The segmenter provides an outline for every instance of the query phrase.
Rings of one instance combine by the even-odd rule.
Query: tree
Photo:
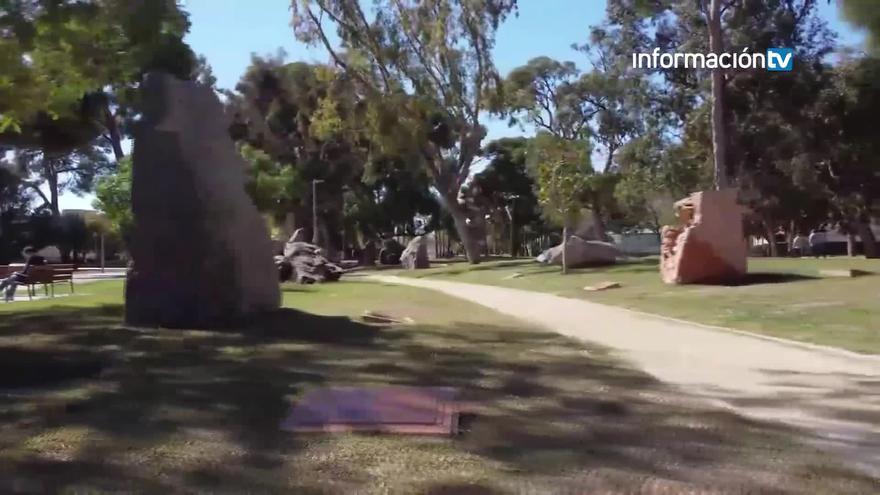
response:
[[[500,24],[515,8],[514,0],[488,0],[477,2],[457,0],[378,0],[368,16],[357,0],[296,0],[292,2],[294,31],[299,40],[325,48],[333,60],[358,87],[368,106],[370,119],[366,127],[383,152],[412,157],[424,165],[444,207],[452,217],[470,262],[479,263],[479,237],[472,226],[477,224],[459,199],[461,189],[467,179],[486,132],[480,120],[496,104],[500,80],[491,58],[495,32]],[[333,45],[328,30],[334,28],[340,42],[338,47]]]
[[[12,77],[0,78],[0,143],[21,148],[38,149],[50,154],[62,154],[100,139],[112,148],[117,160],[123,156],[121,123],[134,117],[133,105],[141,76],[148,71],[161,70],[183,78],[194,78],[198,69],[196,57],[182,39],[190,27],[187,15],[174,0],[86,0],[75,2],[60,2],[56,0],[5,0],[0,13],[0,58]]]
[[[57,217],[52,217],[53,239],[54,243],[57,244],[61,252],[62,259],[66,264],[70,259],[71,254],[74,262],[78,261],[78,254],[84,252],[88,246],[89,238],[89,229],[85,220],[82,216],[74,214],[65,214]]]
[[[344,205],[342,190],[359,179],[371,162],[366,151],[369,147],[359,130],[358,120],[363,113],[358,106],[357,95],[345,75],[331,66],[298,62],[285,64],[283,52],[273,57],[255,57],[237,85],[235,93],[228,93],[228,105],[235,118],[229,132],[241,146],[245,158],[251,162],[252,181],[250,191],[257,204],[280,220],[289,214],[297,227],[312,227],[310,182],[317,179],[324,182],[318,189],[319,231],[321,242],[327,250],[338,244]]]
[[[532,140],[528,153],[528,159],[535,182],[538,201],[548,219],[562,225],[562,273],[566,274],[568,269],[566,252],[569,235],[569,226],[579,214],[584,202],[584,196],[589,190],[588,177],[593,174],[590,164],[589,146],[584,142],[567,140],[548,133],[540,133]]]
[[[712,70],[673,69],[646,73],[644,78],[651,87],[646,121],[662,135],[671,138],[665,156],[679,155],[679,160],[661,159],[665,167],[674,167],[703,177],[692,165],[703,163],[712,173],[716,187],[726,178],[734,179],[745,200],[769,231],[814,217],[815,204],[821,203],[825,194],[810,163],[816,160],[816,144],[828,138],[814,131],[810,111],[827,79],[823,59],[833,47],[833,37],[817,14],[815,0],[797,0],[773,2],[671,0],[667,2],[644,2],[625,0],[609,0],[607,30],[614,33],[612,46],[617,54],[646,51],[656,46],[663,52],[704,52],[713,50],[712,43],[721,38],[723,51],[762,53],[774,46],[794,46],[797,71],[772,74],[762,69]]]
[[[854,25],[867,31],[868,35],[868,47],[872,54],[880,54],[880,9],[877,8],[877,4],[872,0],[838,0],[843,16],[846,20]]]
[[[618,162],[621,176],[615,187],[614,194],[620,209],[622,223],[624,227],[649,228],[659,235],[662,225],[673,222],[673,199],[682,196],[698,187],[700,164],[686,158],[678,151],[682,146],[676,144],[655,129],[642,136],[627,143],[618,153]]]
[[[875,124],[877,113],[880,109],[880,58],[865,57],[844,62],[834,70],[832,82],[822,96],[815,111],[814,121],[818,125],[811,141],[820,149],[819,159],[810,163],[817,166],[820,179],[830,193],[836,219],[848,226],[861,237],[865,255],[872,258],[880,256],[870,225],[872,217],[880,214],[880,171],[876,159],[880,150],[880,132]]]
[[[274,220],[283,222],[287,214],[306,197],[308,186],[301,178],[297,169],[275,161],[269,154],[257,148],[244,144],[239,149],[242,156],[250,165],[248,170],[249,178],[246,189],[260,212],[270,214]]]
[[[591,198],[589,205],[597,231],[603,238],[606,218],[613,208],[611,186],[615,181],[614,160],[617,152],[628,140],[642,132],[644,127],[642,115],[645,86],[636,78],[629,77],[625,68],[615,61],[610,40],[614,36],[605,30],[596,28],[591,33],[591,43],[578,48],[593,56],[593,70],[582,75],[573,62],[559,62],[547,57],[538,57],[511,71],[505,82],[508,109],[511,113],[511,124],[521,120],[534,126],[539,130],[570,141],[592,140],[597,148],[606,155],[604,165],[600,171],[605,177],[594,176]]]
[[[133,214],[131,208],[132,164],[131,157],[126,157],[118,163],[115,174],[105,176],[98,179],[95,190],[96,199],[93,204],[95,208],[104,213],[111,225],[111,230],[127,242],[131,233],[134,223]]]
[[[114,166],[107,156],[106,150],[99,147],[87,145],[67,154],[55,155],[39,150],[28,150],[18,151],[15,155],[21,169],[27,173],[26,185],[43,201],[42,207],[49,209],[53,216],[60,216],[59,197],[63,192],[68,191],[78,194],[91,191],[96,179],[112,171]],[[48,192],[44,192],[44,187]]]
[[[367,241],[375,241],[390,234],[399,233],[417,235],[416,217],[430,217],[431,223],[425,227],[427,232],[437,227],[440,217],[439,205],[430,190],[430,180],[423,168],[415,169],[401,160],[390,157],[381,161],[372,163],[364,173],[362,180],[350,184],[346,200],[346,221],[349,227],[356,228],[361,236]]]
[[[468,188],[468,194],[476,198],[476,202],[483,210],[506,219],[508,223],[511,255],[516,257],[519,253],[519,233],[523,226],[542,227],[537,199],[534,193],[534,183],[527,170],[526,157],[529,143],[527,138],[504,138],[490,142],[483,150],[483,155],[490,160],[487,166],[480,172],[475,175]]]
[[[722,68],[712,69],[711,83],[713,156],[714,166],[714,184],[716,189],[720,190],[728,187],[727,147],[727,139],[724,98],[725,92],[725,75]],[[721,55],[725,46],[722,19],[725,10],[736,4],[736,0],[710,0],[708,11],[702,0],[698,1],[705,17],[709,36],[709,46],[712,54]]]

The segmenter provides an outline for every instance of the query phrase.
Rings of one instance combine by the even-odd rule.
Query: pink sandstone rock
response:
[[[743,229],[742,217],[746,210],[737,201],[737,192],[734,188],[725,190],[697,192],[675,203],[676,212],[681,225],[663,227],[660,271],[664,282],[677,284],[698,283],[715,283],[729,281],[743,277],[747,271],[747,245]]]

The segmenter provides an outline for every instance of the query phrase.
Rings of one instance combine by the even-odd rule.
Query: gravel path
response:
[[[757,419],[778,421],[803,429],[809,440],[841,454],[848,464],[880,479],[880,356],[867,356],[850,352],[673,320],[575,299],[522,290],[454,282],[386,276],[370,276],[375,281],[432,289],[486,306],[502,313],[535,323],[564,335],[600,344],[615,350],[619,356],[665,382],[678,385],[685,392]]]

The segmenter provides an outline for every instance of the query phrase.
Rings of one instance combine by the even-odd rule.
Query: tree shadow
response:
[[[325,317],[288,309],[256,318],[240,329],[219,331],[125,329],[120,305],[85,309],[58,309],[12,314],[0,322],[0,359],[21,351],[16,370],[33,358],[51,379],[35,380],[32,388],[51,383],[42,393],[0,394],[0,449],[6,453],[0,471],[0,491],[12,491],[15,485],[37,493],[70,489],[120,491],[357,492],[377,481],[371,458],[392,462],[406,456],[414,466],[436,466],[425,484],[423,475],[394,470],[383,482],[403,493],[485,493],[515,491],[525,486],[534,492],[618,489],[626,493],[648,480],[674,487],[720,487],[724,489],[817,491],[809,474],[813,457],[787,445],[796,433],[787,428],[750,421],[691,402],[681,392],[609,358],[605,349],[579,343],[550,332],[508,325],[478,324],[464,318],[449,325],[369,326],[340,317]],[[464,400],[476,406],[465,419],[465,434],[451,440],[375,435],[296,435],[280,432],[279,425],[294,399],[310,388],[337,385],[382,385],[457,386]],[[487,482],[461,483],[454,480],[462,463],[479,465]],[[830,492],[846,481],[862,489],[869,482],[842,471],[829,477]],[[97,363],[105,365],[98,375],[85,365],[68,368],[53,363]],[[74,382],[53,381],[64,371],[79,378]],[[783,452],[789,464],[779,464]]]
[[[721,281],[716,284],[703,284],[706,285],[716,285],[734,287],[771,284],[782,284],[818,280],[819,277],[793,273],[756,272],[758,273],[748,273],[743,277],[731,280]]]
[[[40,351],[3,347],[0,350],[0,390],[14,390],[33,387],[43,387],[61,384],[71,380],[93,378],[99,375],[109,364],[108,359],[95,353],[81,352],[47,351]]]
[[[139,480],[152,476],[139,468],[128,474],[105,465],[102,473],[92,466],[136,452],[160,449],[193,429],[204,432],[210,443],[225,438],[246,454],[237,461],[263,470],[279,466],[282,453],[296,449],[297,439],[279,433],[278,427],[293,398],[303,387],[321,385],[334,365],[320,363],[322,355],[333,355],[335,349],[360,355],[367,346],[378,353],[385,344],[373,342],[381,330],[340,317],[324,317],[288,309],[260,316],[238,330],[200,331],[125,328],[121,323],[123,311],[119,304],[86,309],[58,308],[9,314],[0,322],[0,416],[7,425],[18,427],[17,435],[4,429],[0,438],[0,450],[21,453],[21,458],[0,469],[0,479],[15,480],[9,488],[0,481],[0,491],[39,486],[36,492],[52,492],[80,484],[114,490],[156,486]],[[47,431],[85,427],[106,440],[78,450],[77,456],[66,465],[77,466],[31,476],[33,466],[42,465],[23,448],[32,435]],[[215,488],[236,486],[245,491],[260,485],[237,483],[219,464],[199,480],[220,482]]]

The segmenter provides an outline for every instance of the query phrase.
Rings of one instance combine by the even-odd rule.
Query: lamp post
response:
[[[509,238],[510,245],[511,257],[513,258],[517,256],[517,252],[515,228],[515,202],[520,196],[517,194],[509,194],[506,198],[509,202],[505,209],[508,215],[510,223],[510,240]]]
[[[341,259],[345,261],[347,252],[346,237],[347,230],[346,221],[347,195],[352,189],[347,185],[342,186],[342,214],[341,225],[342,229],[341,234],[342,254]],[[356,236],[354,240],[352,241],[356,240]]]
[[[316,245],[318,244],[318,230],[317,211],[316,188],[317,184],[325,182],[323,179],[312,179],[312,192],[313,220],[312,243]]]

